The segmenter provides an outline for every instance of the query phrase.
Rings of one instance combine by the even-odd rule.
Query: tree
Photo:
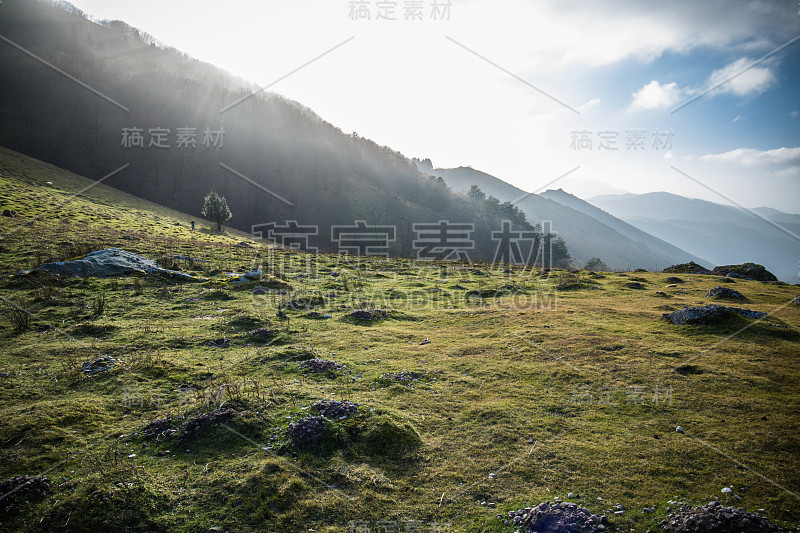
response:
[[[468,198],[477,201],[485,201],[486,197],[485,193],[476,185],[472,185],[467,193]]]
[[[225,198],[218,195],[213,187],[204,199],[203,207],[201,212],[204,217],[216,222],[218,231],[221,231],[221,224],[232,218],[232,214],[228,206]]]
[[[585,264],[584,270],[593,271],[607,271],[608,267],[600,258],[594,257]]]

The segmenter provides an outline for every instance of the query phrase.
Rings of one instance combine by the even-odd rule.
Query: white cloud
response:
[[[753,60],[746,58],[741,58],[720,69],[715,71],[709,76],[706,86],[716,94],[730,93],[741,97],[761,94],[769,88],[777,80],[771,66],[762,65],[751,67]]]
[[[674,82],[662,85],[658,81],[654,80],[632,95],[633,99],[631,106],[634,109],[652,109],[667,108],[676,105],[680,99],[681,92],[676,83]]]
[[[739,121],[741,118],[740,114],[739,116],[738,114],[731,122],[731,123],[735,123]]]
[[[585,103],[575,108],[582,113],[587,111],[592,108],[596,107],[600,102],[600,98],[593,98]]]
[[[719,154],[708,154],[698,158],[705,161],[731,163],[739,165],[748,166],[774,165],[781,166],[800,166],[800,147],[787,148],[786,147],[764,151],[760,150],[745,148],[740,148]]]
[[[789,115],[791,118],[797,118],[800,114],[797,110],[794,110],[790,112]]]

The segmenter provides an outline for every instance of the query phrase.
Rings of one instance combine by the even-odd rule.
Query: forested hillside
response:
[[[298,103],[259,89],[214,67],[160,44],[152,37],[118,21],[94,23],[71,5],[34,1],[3,4],[0,33],[10,40],[0,45],[0,144],[136,195],[197,216],[204,196],[212,186],[226,197],[234,215],[229,225],[249,232],[254,225],[291,220],[319,228],[308,245],[335,250],[330,227],[364,220],[367,225],[394,225],[397,229],[388,251],[400,255],[413,256],[413,223],[436,223],[441,220],[475,225],[475,249],[469,252],[470,259],[492,260],[496,247],[488,233],[501,228],[501,220],[449,190],[444,182],[420,173],[408,157],[356,134],[346,134]],[[531,229],[521,214],[516,220],[519,229]]]

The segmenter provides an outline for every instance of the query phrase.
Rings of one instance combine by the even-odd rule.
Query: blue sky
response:
[[[597,2],[565,0],[452,0],[448,18],[432,19],[430,0],[423,0],[424,20],[404,20],[405,0],[394,1],[396,21],[376,20],[379,0],[364,0],[372,15],[369,21],[350,18],[350,0],[231,1],[76,0],[72,3],[95,17],[125,20],[168,44],[254,82],[266,85],[353,36],[352,40],[271,88],[302,103],[347,132],[353,131],[414,157],[430,157],[438,167],[470,165],[533,192],[577,166],[581,168],[553,184],[584,198],[613,191],[648,192],[661,190],[726,203],[728,199],[749,207],[766,206],[800,213],[800,40],[752,68],[752,62],[800,35],[797,0],[717,0],[664,2],[625,0]],[[622,149],[615,152],[571,149],[572,131],[618,131]],[[635,152],[624,150],[625,129],[645,129],[649,148]],[[744,72],[707,96],[672,114],[675,107],[729,76]],[[654,150],[650,145],[655,130],[672,131],[672,150]],[[531,85],[580,111],[579,115],[535,90]],[[673,165],[709,187],[710,191],[673,170]]]

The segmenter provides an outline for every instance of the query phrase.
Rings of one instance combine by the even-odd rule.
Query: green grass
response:
[[[372,258],[343,262],[332,256],[311,257],[258,244],[253,248],[236,247],[247,235],[188,230],[190,218],[100,185],[71,198],[89,181],[2,149],[0,156],[0,209],[13,209],[22,216],[0,219],[0,271],[7,274],[112,245],[154,258],[182,253],[206,261],[183,266],[211,281],[185,284],[152,277],[62,280],[39,275],[0,279],[0,306],[13,301],[32,312],[30,325],[21,331],[8,321],[0,322],[0,440],[0,481],[14,475],[47,473],[55,491],[39,501],[11,496],[0,501],[0,531],[204,531],[214,525],[233,531],[347,531],[349,524],[413,524],[449,526],[451,531],[510,531],[495,515],[574,492],[578,502],[601,514],[620,502],[628,511],[612,520],[622,532],[655,530],[671,498],[705,503],[730,484],[742,498],[732,503],[796,525],[800,517],[800,442],[800,377],[798,373],[800,308],[786,304],[799,289],[738,280],[733,286],[750,300],[741,306],[776,315],[737,334],[741,326],[678,327],[657,319],[670,309],[710,303],[703,295],[717,283],[715,277],[687,274],[677,288],[666,288],[668,274],[636,272],[640,290],[625,287],[633,278],[557,271],[551,277],[479,264],[480,276],[470,266]],[[358,415],[330,423],[328,437],[316,447],[295,453],[286,439],[287,423],[309,414],[310,405],[326,397],[360,403]],[[152,439],[136,434],[150,421],[171,416],[174,428],[222,405],[240,413],[223,426],[212,426],[197,439],[182,442],[176,435]],[[272,276],[260,284],[276,292],[255,296],[249,290],[259,284],[229,285],[223,273],[261,266]],[[347,366],[343,372],[304,373],[297,363],[310,358],[332,359]],[[122,363],[88,378],[80,365],[108,354]],[[390,312],[374,322],[343,319],[354,310],[378,308]],[[396,382],[381,375],[404,371],[419,374],[413,382]],[[276,331],[272,340],[255,339],[247,334],[258,327]],[[208,347],[204,342],[228,337],[229,348]],[[305,318],[311,309],[331,319]],[[279,303],[289,321],[276,317]]]

